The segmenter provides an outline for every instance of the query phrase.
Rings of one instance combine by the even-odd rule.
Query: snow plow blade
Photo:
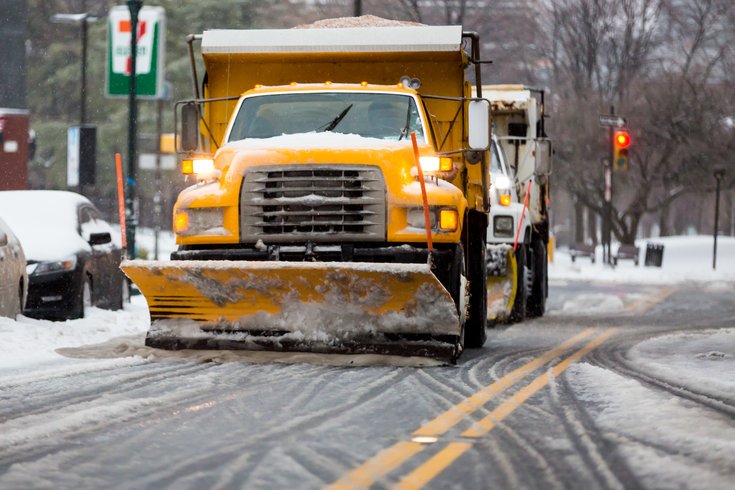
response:
[[[496,245],[487,247],[487,302],[488,322],[495,324],[508,320],[514,303],[517,289],[516,259],[512,247],[508,245]]]
[[[342,262],[173,261],[167,262],[134,260],[122,262],[121,269],[136,284],[147,300],[151,318],[151,327],[146,338],[146,345],[164,349],[232,349],[302,351],[326,353],[374,353],[429,357],[453,362],[459,354],[460,325],[456,307],[449,293],[425,264],[346,263]]]

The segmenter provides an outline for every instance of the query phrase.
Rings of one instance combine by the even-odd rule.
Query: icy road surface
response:
[[[663,284],[637,284],[569,277],[572,271],[552,280],[548,315],[541,319],[493,330],[484,349],[466,352],[457,366],[414,365],[416,360],[372,357],[212,353],[159,353],[141,345],[147,322],[145,307],[139,300],[122,312],[95,310],[89,318],[61,323],[0,319],[0,489],[65,488],[323,488],[398,487],[409,488],[732,488],[735,470],[735,284],[731,281]]]

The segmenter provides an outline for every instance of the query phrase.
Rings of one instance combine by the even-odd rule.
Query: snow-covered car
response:
[[[84,317],[86,307],[93,306],[109,309],[121,309],[126,290],[124,276],[119,269],[121,248],[113,242],[113,231],[109,224],[103,220],[97,208],[84,196],[68,191],[2,191],[0,195],[0,209],[5,220],[15,232],[25,252],[29,284],[27,301],[24,314],[30,317],[48,319],[67,319]]]
[[[0,316],[7,316],[13,318],[23,310],[28,289],[28,277],[26,271],[26,261],[23,249],[19,240],[6,223],[0,218]]]

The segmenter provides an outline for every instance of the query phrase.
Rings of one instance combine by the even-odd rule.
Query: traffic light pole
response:
[[[610,127],[608,140],[610,145],[609,150],[609,159],[604,169],[605,177],[605,198],[606,206],[604,248],[604,253],[603,262],[611,265],[613,263],[611,247],[613,220],[613,206],[612,202],[613,192],[613,168],[615,156],[615,128]],[[615,109],[613,105],[610,108],[610,114],[615,116]]]

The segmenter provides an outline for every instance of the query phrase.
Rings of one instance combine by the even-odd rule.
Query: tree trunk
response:
[[[580,203],[579,199],[575,196],[574,200],[575,218],[575,243],[580,243],[584,242],[584,211],[585,207]]]
[[[659,235],[663,237],[670,235],[669,216],[670,212],[670,204],[667,200],[661,207],[659,213]]]
[[[597,227],[597,214],[593,209],[588,207],[587,210],[587,224],[588,236],[591,238],[592,244],[596,246],[598,244]]]

